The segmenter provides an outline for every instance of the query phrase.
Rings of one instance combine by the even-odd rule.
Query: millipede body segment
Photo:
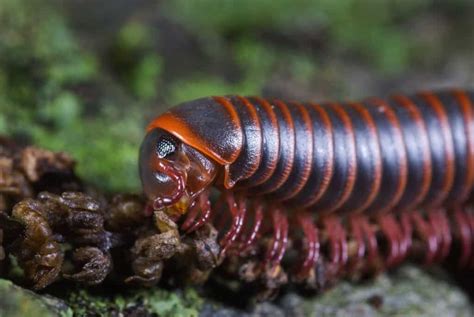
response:
[[[474,215],[466,206],[474,185],[474,93],[460,90],[424,92],[409,96],[397,95],[385,99],[371,98],[357,102],[289,102],[251,97],[232,96],[203,98],[176,106],[153,120],[148,127],[140,152],[140,170],[144,191],[156,210],[165,210],[172,218],[187,214],[181,225],[182,232],[191,233],[210,221],[220,230],[221,258],[226,254],[259,257],[263,266],[277,268],[290,247],[299,251],[294,276],[301,280],[312,277],[324,251],[335,275],[344,267],[355,268],[360,261],[376,263],[381,257],[386,267],[398,263],[415,249],[412,237],[422,241],[425,262],[429,263],[445,259],[457,240],[460,265],[474,267]],[[209,198],[211,186],[223,193],[216,203],[211,205]],[[377,232],[381,232],[385,243],[383,254]],[[257,241],[266,241],[263,249]],[[329,246],[322,251],[323,241]]]

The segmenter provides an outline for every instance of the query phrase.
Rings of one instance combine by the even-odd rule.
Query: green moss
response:
[[[106,106],[96,117],[86,121],[76,120],[65,126],[53,130],[37,127],[33,133],[34,143],[54,150],[64,150],[71,154],[79,163],[77,167],[79,174],[93,183],[106,189],[113,190],[137,190],[139,186],[137,172],[137,159],[139,145],[143,136],[143,129],[144,123],[137,109],[132,109],[123,117],[121,112],[114,113],[114,107]]]
[[[199,311],[202,305],[203,301],[195,291],[191,289],[186,289],[183,294],[178,294],[160,290],[155,290],[149,294],[144,294],[144,305],[148,307],[150,311],[164,317],[181,316],[197,317],[199,315]]]
[[[179,0],[167,2],[164,9],[184,24],[212,36],[223,37],[231,35],[233,39],[245,37],[246,35],[261,31],[272,31],[276,33],[283,33],[294,32],[298,35],[298,30],[313,29],[322,31],[330,36],[325,38],[328,42],[329,54],[337,54],[348,50],[353,56],[359,56],[367,62],[372,64],[383,73],[400,73],[415,61],[420,51],[416,49],[419,45],[419,38],[414,38],[405,28],[400,28],[399,24],[427,8],[431,2],[427,0],[404,1],[394,2],[389,0],[379,1],[368,0],[364,1],[348,0],[335,1],[327,0],[312,1],[308,0],[272,0],[254,1],[250,0],[236,1],[231,0],[221,1],[217,6],[214,0],[194,1]],[[266,63],[266,59],[260,59],[260,62]]]
[[[156,54],[146,54],[143,58],[138,61],[136,65],[132,70],[130,77],[130,87],[137,96],[142,99],[151,99],[157,97],[157,91],[159,88],[159,84],[162,66],[162,61],[160,57]]]
[[[84,53],[81,58],[73,63],[66,61],[62,63],[56,63],[50,66],[48,70],[48,77],[53,81],[59,83],[65,83],[76,82],[90,79],[95,75],[98,67],[94,56],[87,53]]]
[[[243,90],[242,94],[252,94],[259,93],[268,78],[270,71],[277,63],[282,62],[278,60],[278,52],[272,47],[266,45],[254,39],[248,38],[244,38],[239,41],[236,41],[233,46],[233,50],[236,61],[240,67],[243,74],[243,78],[237,87]]]
[[[63,91],[58,94],[54,99],[44,105],[38,112],[38,117],[41,119],[50,121],[56,127],[63,128],[68,127],[80,118],[82,107],[81,102],[75,95],[67,91]]]
[[[1,113],[0,114],[0,134],[6,134],[7,132],[7,128],[8,124],[7,123],[7,119],[5,115]]]
[[[239,91],[233,85],[225,82],[217,77],[204,76],[195,76],[191,78],[179,81],[180,80],[175,81],[171,86],[169,90],[169,95],[168,99],[172,105],[178,104],[185,101],[194,99],[205,96],[232,94],[232,92],[236,93]]]
[[[203,303],[203,299],[193,289],[187,289],[182,292],[172,292],[156,288],[150,289],[142,290],[127,294],[120,294],[110,297],[95,295],[83,290],[71,293],[67,301],[74,311],[75,316],[85,316],[96,315],[103,316],[112,314],[112,312],[118,315],[122,314],[126,311],[137,309],[145,310],[149,314],[156,314],[157,316],[168,317],[180,316],[185,317],[197,317]]]
[[[269,28],[274,27],[284,27],[291,23],[299,22],[294,20],[308,9],[312,10],[305,14],[311,14],[319,6],[312,4],[316,1],[306,0],[262,0],[258,1],[246,0],[240,1],[232,0],[220,1],[216,5],[216,1],[210,0],[192,1],[179,0],[166,3],[165,10],[176,17],[179,21],[185,21],[195,27],[199,27],[200,31],[209,32],[219,32],[223,34],[232,34],[238,32],[244,33],[251,30],[259,29],[265,27]]]
[[[242,72],[241,76],[233,82],[226,81],[219,77],[206,74],[191,74],[187,79],[177,80],[170,84],[168,101],[172,104],[177,104],[184,101],[211,95],[226,95],[230,94],[251,95],[259,94],[268,78],[267,75],[278,59],[276,52],[273,52],[268,48],[254,40],[250,39],[237,41],[233,46],[234,57]]]
[[[114,44],[111,49],[110,55],[113,68],[117,71],[119,78],[125,86],[128,89],[137,97],[144,100],[152,99],[156,97],[161,79],[162,67],[162,59],[157,52],[153,44],[157,39],[152,37],[150,27],[136,21],[131,21],[123,26],[118,33]]]
[[[116,45],[118,49],[127,50],[139,49],[147,45],[150,39],[150,34],[149,30],[146,25],[137,21],[132,21],[125,24],[119,31],[117,36]]]
[[[137,175],[137,150],[142,137],[144,124],[139,105],[126,98],[115,98],[116,91],[109,89],[110,83],[100,77],[99,65],[94,54],[84,49],[76,37],[64,21],[62,14],[52,4],[37,0],[3,0],[0,9],[0,103],[0,132],[29,139],[34,143],[49,149],[69,152],[79,161],[78,170],[80,175],[106,190],[137,190],[139,187]],[[154,83],[150,78],[160,71],[159,61],[153,58],[144,58],[135,75],[139,94],[150,96],[154,90]],[[92,97],[87,93],[81,92],[82,87],[97,87],[110,95]],[[118,108],[121,102],[128,103]]]
[[[70,294],[67,300],[68,303],[74,312],[74,316],[81,316],[96,315],[101,316],[110,315],[110,311],[109,308],[111,301],[105,298],[100,297],[89,294],[86,290],[79,290]]]
[[[316,75],[320,67],[315,56],[311,56],[293,49],[276,47],[276,46],[263,43],[257,39],[245,38],[233,44],[233,50],[237,63],[241,67],[243,74],[242,79],[236,86],[246,94],[252,94],[259,93],[263,87],[270,79],[269,74],[285,76],[289,75],[293,78],[300,81],[309,81],[312,77]]]
[[[28,133],[28,126],[37,123],[46,112],[50,115],[60,115],[56,111],[69,112],[68,108],[78,102],[70,102],[74,97],[67,93],[68,87],[91,79],[97,72],[95,58],[91,55],[83,52],[60,14],[49,5],[42,1],[10,0],[3,0],[0,10],[0,26],[2,30],[0,37],[0,94],[2,98],[2,114],[8,118],[6,130],[12,133]]]
[[[204,96],[236,94],[245,95],[257,95],[261,93],[265,85],[269,80],[269,74],[275,74],[290,75],[294,80],[303,82],[309,80],[318,73],[319,67],[314,58],[296,51],[287,49],[278,49],[272,46],[262,43],[255,39],[250,38],[246,38],[236,42],[232,45],[232,49],[236,63],[240,66],[241,74],[237,79],[232,82],[226,81],[216,76],[212,76],[205,74],[194,74],[188,78],[183,80],[177,80],[170,84],[168,99],[172,105]]]

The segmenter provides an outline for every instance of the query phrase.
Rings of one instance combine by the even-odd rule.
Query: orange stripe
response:
[[[173,115],[171,111],[167,111],[153,120],[148,126],[146,130],[148,132],[156,128],[160,128],[170,133],[182,141],[214,160],[221,165],[227,165],[232,163],[236,160],[240,153],[241,147],[228,158],[224,158],[221,154],[212,150],[206,142],[197,136],[195,134],[186,122],[179,118]],[[227,99],[223,97],[214,97],[214,100],[223,106],[229,114],[232,122],[236,124],[237,128],[241,130],[241,124],[238,115],[231,102]]]
[[[429,206],[436,206],[445,200],[453,186],[455,173],[455,162],[453,141],[448,117],[444,110],[441,101],[433,93],[427,92],[423,92],[419,94],[434,111],[441,126],[441,130],[445,146],[444,150],[445,154],[445,176],[442,188],[440,193],[436,195],[433,202],[427,202]]]
[[[468,152],[466,165],[467,169],[465,175],[465,184],[463,192],[460,195],[459,202],[462,202],[468,199],[474,186],[474,118],[472,109],[473,103],[464,91],[456,90],[452,92],[460,106],[463,114],[464,125],[466,130]]]
[[[337,104],[330,104],[329,106],[338,114],[344,125],[346,132],[346,137],[350,138],[352,143],[347,150],[347,154],[350,159],[348,169],[349,167],[348,173],[346,177],[346,182],[343,191],[338,200],[334,205],[321,212],[332,212],[337,210],[347,201],[351,194],[356,180],[357,165],[355,145],[355,137],[351,120],[349,116],[341,106]]]
[[[161,115],[151,122],[147,129],[147,132],[151,130],[156,128],[160,128],[167,131],[179,139],[184,143],[188,144],[202,153],[207,156],[211,158],[221,165],[226,165],[231,163],[234,161],[232,159],[226,160],[219,154],[209,148],[206,142],[196,136],[186,123],[168,112]]]
[[[257,195],[264,194],[276,191],[288,178],[290,174],[293,167],[294,162],[295,148],[295,131],[293,119],[287,105],[283,102],[279,100],[274,100],[273,103],[276,107],[278,107],[283,114],[284,121],[288,125],[288,129],[293,136],[293,138],[285,141],[289,142],[293,142],[293,147],[292,156],[288,163],[283,170],[276,180],[272,176],[268,182],[257,187],[253,189]],[[276,166],[278,166],[279,158],[278,159]],[[279,124],[279,129],[281,128]],[[280,139],[280,135],[278,138]]]
[[[252,125],[257,129],[261,131],[261,125],[259,119],[258,114],[255,108],[247,99],[240,96],[236,96],[236,97],[246,108],[249,114],[252,121]],[[248,174],[242,176],[244,177],[241,178],[245,179],[251,177],[255,172],[258,168],[261,162],[261,153],[263,146],[263,144],[261,144],[259,156],[255,164],[253,164],[251,169],[249,169]],[[246,146],[246,144],[243,145]]]
[[[304,186],[309,178],[312,166],[313,154],[313,131],[311,119],[309,114],[306,108],[302,104],[295,102],[291,103],[296,106],[301,111],[302,115],[306,128],[305,134],[308,136],[308,139],[302,140],[299,141],[300,142],[304,141],[305,145],[306,145],[307,149],[309,148],[308,154],[303,170],[304,171],[300,178],[301,179],[296,180],[298,183],[296,187],[287,195],[281,198],[285,200],[295,197]],[[295,152],[296,150],[296,143],[295,145]],[[295,144],[297,141],[299,140],[295,140]]]
[[[334,154],[333,131],[333,127],[329,116],[323,107],[318,104],[312,103],[308,103],[312,108],[319,113],[321,118],[321,122],[325,129],[325,134],[328,135],[327,142],[324,146],[326,146],[328,150],[328,155],[329,157],[326,163],[326,167],[323,172],[322,181],[320,186],[319,191],[309,202],[304,204],[304,208],[309,207],[317,203],[321,198],[327,190],[331,181],[334,171]],[[318,140],[313,139],[313,143]]]
[[[416,106],[414,102],[406,96],[397,95],[399,96],[393,96],[393,99],[397,101],[401,106],[408,110],[410,114],[418,128],[424,132],[420,136],[419,142],[422,144],[423,156],[422,162],[424,163],[423,174],[423,182],[421,187],[417,196],[412,203],[408,205],[405,209],[410,209],[420,204],[425,198],[428,193],[430,186],[432,178],[432,166],[430,150],[430,145],[429,140],[427,134],[427,129],[422,116],[419,110]],[[408,190],[412,190],[411,188]]]
[[[380,107],[383,112],[390,123],[392,128],[394,128],[394,134],[398,139],[400,143],[405,145],[397,149],[400,155],[399,159],[399,182],[396,190],[393,196],[391,201],[382,209],[377,212],[386,212],[390,210],[398,204],[402,197],[406,189],[407,182],[408,178],[408,160],[407,156],[406,147],[403,135],[401,125],[395,112],[385,100],[377,98],[371,98],[369,101],[373,102],[378,107]]]
[[[269,179],[272,175],[276,168],[278,160],[278,151],[275,153],[267,153],[269,159],[272,158],[269,162],[269,166],[264,167],[266,171],[262,174],[265,176],[256,182],[250,177],[246,181],[251,180],[247,185],[252,187],[263,183]],[[256,99],[265,110],[269,117],[271,125],[273,129],[276,133],[275,141],[279,150],[279,146],[280,147],[278,134],[279,128],[277,118],[275,112],[274,112],[271,104],[266,100],[262,98],[258,97],[252,97]],[[246,98],[242,96],[242,101],[246,102],[254,107],[250,101]],[[262,150],[264,151],[265,149],[263,146]],[[264,137],[264,135],[261,136]]]
[[[375,163],[375,169],[373,178],[372,185],[369,196],[367,198],[366,202],[361,205],[358,209],[354,210],[354,212],[359,212],[365,210],[375,199],[379,192],[381,183],[382,175],[382,169],[381,154],[380,145],[377,132],[376,125],[372,117],[367,109],[359,103],[355,103],[349,102],[348,105],[355,109],[362,117],[370,131],[371,137],[375,139],[377,144],[377,148],[374,159]]]

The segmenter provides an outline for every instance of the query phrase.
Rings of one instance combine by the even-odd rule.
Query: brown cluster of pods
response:
[[[211,223],[218,229],[221,249],[219,261],[229,255],[243,259],[258,259],[252,267],[250,276],[265,275],[282,276],[283,266],[298,281],[314,281],[323,262],[327,275],[350,271],[357,267],[390,267],[399,263],[411,253],[423,257],[426,264],[442,261],[451,252],[457,254],[460,267],[474,267],[474,215],[467,203],[474,187],[474,93],[466,91],[453,90],[436,92],[424,92],[409,96],[397,95],[385,99],[371,98],[358,102],[305,103],[234,96],[205,98],[181,104],[160,115],[150,123],[140,153],[140,170],[144,191],[155,210],[162,210],[173,219],[181,222],[181,232],[189,234],[206,223]],[[221,192],[221,197],[211,207],[210,199],[211,187]]]
[[[195,283],[201,281],[214,265],[213,254],[219,253],[214,230],[209,226],[202,228],[190,238],[180,238],[176,225],[164,214],[156,211],[155,218],[159,226],[144,215],[145,201],[142,196],[130,194],[118,194],[108,197],[94,189],[87,187],[75,176],[73,159],[65,153],[57,153],[31,146],[22,147],[10,140],[0,137],[0,276],[13,279],[17,282],[35,289],[41,289],[55,282],[64,280],[87,285],[97,285],[105,282],[135,284],[150,286],[159,282],[165,268],[164,262],[172,258],[177,265],[168,265],[173,268],[181,267],[180,277]]]

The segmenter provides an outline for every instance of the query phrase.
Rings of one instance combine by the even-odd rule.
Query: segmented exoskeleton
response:
[[[474,214],[465,205],[474,187],[474,93],[465,91],[453,90],[438,92],[424,92],[411,96],[396,95],[386,99],[370,98],[360,102],[307,103],[234,96],[203,98],[176,106],[150,122],[141,150],[140,171],[145,192],[155,209],[164,209],[172,216],[188,213],[181,225],[181,231],[190,233],[210,221],[221,231],[221,258],[232,250],[242,256],[261,253],[262,266],[278,268],[290,244],[298,250],[300,260],[292,271],[295,279],[304,280],[313,276],[322,252],[326,253],[334,275],[345,267],[354,269],[363,262],[376,265],[382,258],[383,266],[391,266],[401,262],[410,252],[419,252],[426,263],[441,261],[449,255],[455,241],[460,265],[474,267]],[[212,186],[223,192],[217,203],[211,207],[209,191]],[[261,239],[267,240],[264,252],[255,249]],[[414,236],[424,247],[413,247]],[[322,251],[323,241],[328,247]]]

